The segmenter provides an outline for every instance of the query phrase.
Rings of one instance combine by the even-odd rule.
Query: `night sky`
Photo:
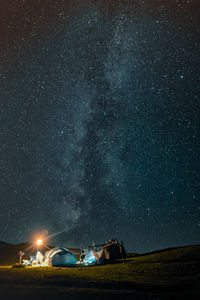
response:
[[[142,252],[169,247],[200,243],[200,138],[199,134],[200,108],[200,45],[199,36],[200,12],[198,0],[109,1],[41,0],[1,0],[0,5],[0,240],[15,243],[31,240],[34,234],[42,232],[51,235],[57,232],[65,231],[51,239],[50,243],[72,247],[86,246],[94,241],[98,243],[115,237],[123,241],[127,251]]]

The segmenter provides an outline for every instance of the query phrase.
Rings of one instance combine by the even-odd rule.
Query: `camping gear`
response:
[[[46,258],[48,263],[47,264],[51,266],[58,267],[62,267],[74,265],[77,263],[77,260],[73,254],[67,249],[62,247],[57,247],[59,248],[53,248],[48,254],[47,258]]]
[[[94,265],[99,263],[99,257],[97,253],[93,250],[90,250],[86,255],[83,261],[83,265]]]
[[[102,247],[99,253],[99,263],[102,263],[111,262],[116,259],[125,258],[127,257],[126,252],[122,244],[123,243],[120,243],[116,240],[110,240],[109,242]]]

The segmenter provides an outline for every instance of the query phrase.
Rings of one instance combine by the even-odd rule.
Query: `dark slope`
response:
[[[23,251],[25,254],[23,258],[28,259],[30,258],[30,255],[34,255],[35,254],[37,250],[36,246],[30,243],[22,243],[15,245],[9,244],[4,242],[0,242],[0,266],[7,265],[11,265],[17,262],[18,262],[19,259],[18,254],[20,250],[24,250]],[[80,251],[79,249],[71,248],[67,248],[72,252],[73,252],[75,256],[76,256],[78,260],[80,256]],[[48,250],[45,246],[40,246],[40,249],[43,253]],[[51,249],[55,246],[47,246]]]
[[[0,241],[0,247],[5,246],[10,244],[2,241]]]
[[[16,263],[18,260],[18,254],[20,250],[22,250],[29,256],[33,253],[35,249],[34,248],[30,243],[23,243],[16,245],[9,244],[2,242],[4,243],[0,244],[0,265],[10,265]]]
[[[164,249],[151,252],[138,255],[141,257],[143,257],[143,260],[145,260],[145,258],[155,261],[169,261],[167,262],[176,261],[182,261],[195,259],[200,260],[200,245],[191,245],[187,246],[177,247]]]

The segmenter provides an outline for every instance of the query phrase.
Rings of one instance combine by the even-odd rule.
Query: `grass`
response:
[[[19,295],[20,299],[24,295],[32,295],[37,291],[40,296],[45,294],[52,297],[55,295],[71,295],[72,299],[77,299],[79,294],[88,299],[89,295],[94,298],[100,296],[110,298],[113,294],[118,300],[122,296],[128,299],[139,293],[141,299],[154,299],[150,297],[161,295],[159,299],[173,299],[173,294],[176,299],[183,299],[183,295],[191,294],[189,299],[196,299],[200,291],[200,246],[190,246],[180,248],[167,250],[135,257],[129,257],[123,261],[119,260],[112,264],[88,267],[65,268],[39,267],[13,268],[10,266],[0,266],[0,289],[6,294],[11,297]],[[9,290],[9,286],[12,286],[12,290]]]

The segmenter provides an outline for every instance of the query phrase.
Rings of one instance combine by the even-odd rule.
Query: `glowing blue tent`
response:
[[[50,265],[56,267],[64,267],[74,265],[77,263],[77,259],[75,257],[70,251],[65,248],[61,247],[57,247],[59,248],[54,248],[50,251],[48,255],[49,259]]]
[[[99,262],[99,257],[97,253],[94,251],[92,250],[88,252],[85,257],[83,261],[83,264],[86,265],[91,265],[98,264]]]

